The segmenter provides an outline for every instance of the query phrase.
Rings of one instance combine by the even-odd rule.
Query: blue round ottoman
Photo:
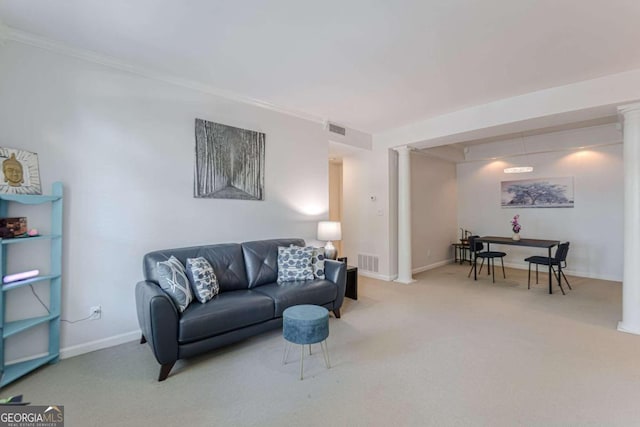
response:
[[[283,364],[286,364],[287,357],[290,343],[298,344],[302,345],[301,350],[301,358],[300,379],[303,380],[303,371],[304,345],[309,345],[309,353],[311,356],[311,344],[320,343],[327,368],[330,368],[328,349],[326,345],[326,340],[329,334],[329,314],[327,309],[323,307],[314,305],[297,305],[285,309],[283,313],[283,336],[286,341],[285,351],[283,357]]]

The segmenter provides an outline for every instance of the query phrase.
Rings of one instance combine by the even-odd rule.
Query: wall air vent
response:
[[[333,133],[339,134],[343,136],[347,135],[346,134],[346,128],[330,123],[329,124],[329,131]]]
[[[363,270],[376,273],[378,272],[379,260],[377,255],[363,254],[358,254],[358,268]]]

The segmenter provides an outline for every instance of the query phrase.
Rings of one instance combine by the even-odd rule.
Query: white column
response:
[[[624,124],[623,129],[624,183],[624,228],[623,287],[623,311],[622,320],[618,325],[618,330],[621,331],[640,335],[640,261],[640,211],[640,103],[618,107],[619,113],[623,115]]]
[[[412,276],[411,235],[411,187],[410,164],[410,156],[411,148],[407,146],[394,148],[399,153],[398,172],[398,275],[397,282],[408,284],[414,281]]]

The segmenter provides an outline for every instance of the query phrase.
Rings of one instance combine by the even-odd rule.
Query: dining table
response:
[[[548,277],[549,294],[553,294],[552,287],[552,266],[551,262],[552,258],[551,253],[552,248],[560,244],[560,240],[532,239],[528,239],[522,238],[518,240],[515,240],[511,237],[489,236],[485,236],[474,239],[477,242],[487,243],[487,251],[490,251],[490,245],[493,244],[520,246],[539,248],[546,248],[548,252],[549,264],[548,262],[549,270],[549,279]],[[474,280],[477,280],[477,260],[474,256],[473,264],[474,276]],[[558,281],[561,279],[558,276]]]

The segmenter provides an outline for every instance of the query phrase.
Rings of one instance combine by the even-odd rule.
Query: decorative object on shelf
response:
[[[207,121],[200,119],[195,119],[195,128],[196,150],[194,185],[194,198],[210,198],[256,200],[264,200],[265,133],[243,129]]]
[[[3,277],[3,283],[11,283],[16,281],[25,280],[30,278],[37,277],[39,274],[39,270],[35,269],[35,270],[26,271],[24,272],[7,275]]]
[[[0,161],[2,161],[2,168],[3,176],[0,185],[0,193],[11,194],[38,195],[42,193],[41,188],[37,153],[11,148],[0,147]]]
[[[521,225],[519,223],[519,214],[516,214],[510,222],[511,222],[513,233],[514,233],[512,237],[513,240],[516,241],[520,240],[520,236],[519,233],[521,229]]]
[[[337,250],[331,241],[341,240],[341,223],[337,221],[319,221],[317,229],[317,239],[323,241],[327,241],[325,248],[325,258],[335,260],[337,257]]]
[[[0,238],[11,238],[16,237],[27,234],[27,217],[15,217],[13,218],[0,218]]]
[[[533,179],[501,182],[501,206],[504,208],[574,208],[574,192],[573,177],[561,177],[559,178],[553,178]]]
[[[29,230],[27,234],[28,234],[29,237],[35,237],[39,235],[39,234],[38,230],[34,228],[34,229]]]

